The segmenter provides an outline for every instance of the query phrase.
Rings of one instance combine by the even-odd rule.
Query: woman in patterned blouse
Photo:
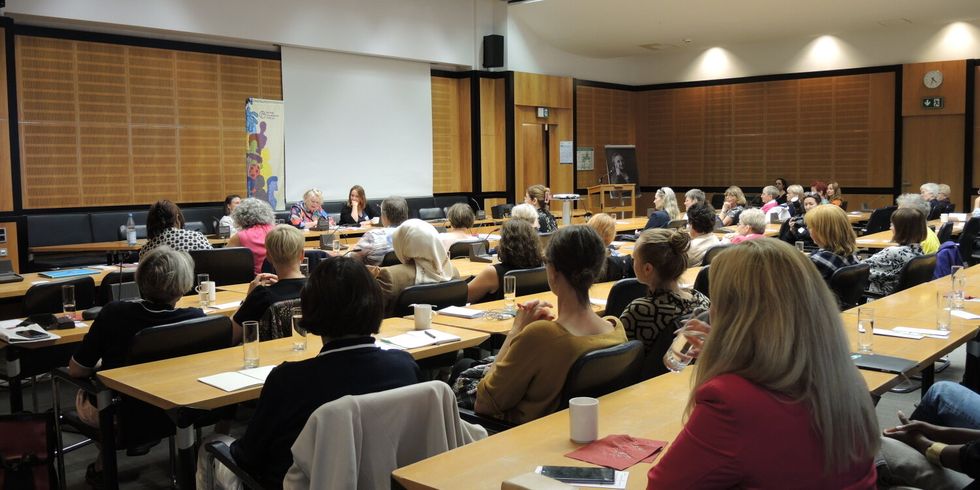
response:
[[[141,247],[139,254],[141,258],[149,251],[162,245],[167,245],[174,250],[187,252],[195,250],[208,250],[213,248],[204,235],[197,231],[184,229],[185,219],[178,206],[169,200],[162,200],[151,205],[147,218],[147,230],[148,242]]]
[[[897,245],[884,249],[863,261],[871,266],[869,292],[884,295],[892,294],[898,284],[900,274],[904,266],[912,259],[923,254],[920,244],[926,237],[926,218],[918,209],[908,208],[899,208],[892,214],[891,221],[893,232],[893,240]]]
[[[323,200],[323,194],[319,189],[313,188],[304,193],[302,202],[299,202],[292,205],[290,211],[290,222],[292,225],[302,229],[313,228],[321,218],[326,220],[330,219],[327,214],[321,207]]]

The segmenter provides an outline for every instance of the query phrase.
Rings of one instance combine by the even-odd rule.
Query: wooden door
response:
[[[521,124],[519,133],[521,153],[518,167],[515,172],[516,182],[515,195],[516,203],[523,203],[526,187],[537,184],[547,185],[548,155],[546,125],[540,124],[525,123]]]

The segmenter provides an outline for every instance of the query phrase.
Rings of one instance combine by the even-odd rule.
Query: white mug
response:
[[[949,220],[949,214],[947,213],[944,213],[940,214],[940,222],[943,223],[947,223]]]
[[[204,281],[201,283],[202,289],[207,289],[209,296],[209,301],[213,304],[216,300],[216,283],[213,281]]]
[[[598,409],[599,403],[598,399],[589,397],[577,397],[569,400],[570,439],[576,443],[589,443],[595,441],[598,437]]]
[[[426,304],[415,304],[414,308],[415,330],[426,330],[431,328],[432,316],[433,312],[432,309],[432,305]]]

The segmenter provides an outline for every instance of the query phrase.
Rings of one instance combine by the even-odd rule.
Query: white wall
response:
[[[286,198],[290,201],[299,200],[307,188],[317,187],[324,191],[326,201],[345,199],[349,188],[356,183],[364,186],[370,199],[392,195],[417,196],[432,195],[432,132],[430,68],[428,64],[297,48],[284,47],[282,51],[283,87],[285,118]]]
[[[8,0],[5,13],[18,19],[24,16],[89,22],[126,28],[132,27],[263,42],[278,45],[287,45],[466,66],[474,65],[474,0],[132,0]]]

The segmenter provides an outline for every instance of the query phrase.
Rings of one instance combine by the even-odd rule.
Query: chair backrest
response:
[[[260,342],[292,336],[292,308],[301,306],[301,300],[298,298],[280,301],[273,304],[268,307],[259,322],[259,336]]]
[[[674,219],[669,222],[665,227],[675,229],[680,229],[686,227],[688,221],[685,219]]]
[[[870,234],[888,230],[890,227],[890,220],[891,216],[897,208],[894,206],[889,206],[887,207],[879,208],[872,212],[872,213],[865,228],[865,234]]]
[[[842,200],[841,206],[842,210],[847,211],[848,207],[848,201],[844,200]]]
[[[723,244],[719,245],[716,245],[708,249],[705,253],[702,263],[705,266],[709,265],[716,255],[732,245],[730,244]]]
[[[703,266],[701,270],[699,270],[693,285],[693,289],[701,293],[705,296],[710,298],[709,291],[709,266]]]
[[[180,322],[149,327],[139,331],[134,336],[126,357],[126,364],[130,365],[183,356],[225,348],[232,346],[232,323],[229,317],[222,315],[209,315]]]
[[[131,282],[135,282],[135,271],[115,271],[107,274],[102,280],[97,292],[95,305],[102,306],[113,300],[112,290],[111,285]]]
[[[941,244],[951,240],[952,236],[953,228],[953,222],[946,222],[941,225],[939,229],[936,233],[939,243]]]
[[[32,285],[24,295],[23,302],[24,311],[28,315],[39,313],[59,313],[63,312],[62,291],[62,286],[73,285],[75,290],[75,307],[77,312],[90,308],[95,305],[96,290],[93,278],[89,276],[84,276],[65,280],[42,283]]]
[[[393,249],[385,254],[381,263],[381,267],[385,267],[399,264],[401,263]]]
[[[412,314],[412,304],[428,304],[433,305],[433,309],[439,309],[451,306],[465,306],[467,302],[467,284],[462,279],[438,283],[418,284],[405,288],[398,297],[394,311],[394,316],[403,316]]]
[[[848,309],[858,306],[868,286],[870,279],[870,265],[866,264],[855,264],[837,269],[830,278],[828,285],[837,297],[839,306],[842,311]]]
[[[717,193],[712,195],[711,202],[712,207],[716,209],[721,209],[724,203],[724,193]]]
[[[980,218],[974,217],[967,221],[959,236],[958,245],[959,243],[959,250],[962,261],[966,264],[972,265],[975,261],[972,257],[976,247],[975,240],[980,230]]]
[[[136,235],[137,239],[147,239],[147,230],[146,225],[135,225]],[[118,231],[118,240],[127,240],[127,231],[125,225],[120,225]]]
[[[474,244],[484,243],[484,247],[483,250],[490,250],[489,240],[462,240],[451,245],[448,251],[450,259],[462,257],[468,257]]]
[[[571,367],[562,390],[562,395],[560,409],[566,408],[571,398],[583,396],[592,397],[598,397],[631,385],[638,381],[643,358],[643,344],[638,339],[621,344],[589,352],[580,357]]]
[[[547,274],[544,267],[536,267],[538,268],[512,270],[506,273],[503,277],[512,276],[516,277],[516,295],[519,296],[548,291],[550,287],[548,283]]]
[[[419,218],[423,220],[428,220],[445,219],[446,216],[442,208],[436,207],[431,207],[427,208],[423,208],[419,209]]]
[[[641,283],[635,278],[625,278],[617,281],[612,287],[608,295],[604,315],[619,317],[630,303],[635,299],[642,297],[647,293],[648,289],[647,285]]]
[[[195,263],[195,274],[208,273],[211,281],[215,282],[217,286],[248,283],[254,279],[254,264],[253,255],[250,249],[243,247],[225,247],[209,250],[197,250],[189,252]]]
[[[929,254],[913,258],[905,264],[899,276],[899,282],[894,292],[898,292],[932,280],[933,275],[936,264],[936,254]]]
[[[511,211],[514,206],[514,204],[505,203],[507,204],[503,204],[497,205],[491,207],[491,217],[495,219],[500,219],[504,217],[504,215],[509,215]]]
[[[190,222],[186,222],[184,225],[184,229],[189,230],[196,231],[206,235],[208,234],[208,229],[202,221],[194,221]]]

